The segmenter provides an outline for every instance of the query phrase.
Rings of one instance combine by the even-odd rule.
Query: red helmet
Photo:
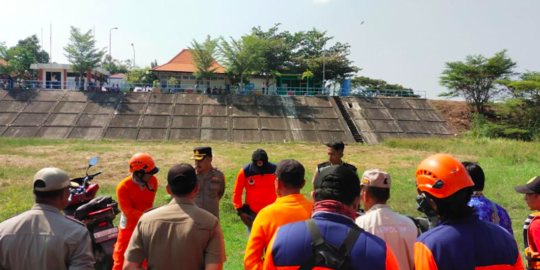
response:
[[[136,154],[130,159],[129,164],[129,168],[131,173],[138,172],[143,172],[149,174],[154,174],[158,173],[159,169],[159,168],[155,166],[155,164],[153,160],[148,154],[144,153],[140,153]]]
[[[416,171],[417,188],[421,191],[426,192],[437,198],[445,198],[464,188],[474,186],[474,183],[468,174],[462,163],[449,155],[445,154],[436,154],[427,158],[421,162]]]

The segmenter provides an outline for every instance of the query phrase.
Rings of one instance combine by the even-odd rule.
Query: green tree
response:
[[[239,77],[240,89],[243,90],[244,81],[244,77],[248,76],[254,73],[258,73],[261,69],[261,65],[263,61],[261,43],[257,37],[249,35],[251,36],[243,36],[237,40],[231,37],[229,42],[222,38],[219,47],[222,60],[230,75]]]
[[[332,46],[325,50],[327,43],[334,37],[328,37],[326,32],[322,32],[316,29],[305,32],[303,31],[295,33],[294,39],[297,46],[293,54],[293,68],[300,72],[307,70],[311,70],[314,74],[316,78],[322,78],[335,84],[340,83],[343,79],[354,76],[360,69],[354,65],[352,61],[348,59],[350,52],[350,45],[346,43],[337,42]]]
[[[25,48],[30,51],[37,63],[48,63],[49,61],[49,54],[41,48],[39,40],[36,35],[32,35],[32,36],[26,38],[22,40],[19,40],[16,47],[23,48]],[[29,65],[28,68],[30,67]]]
[[[18,41],[17,45],[10,48],[7,48],[4,43],[0,47],[0,57],[9,62],[9,66],[5,66],[1,68],[3,74],[10,74],[13,78],[22,77],[31,78],[37,76],[37,71],[32,71],[30,68],[33,63],[45,63],[49,61],[49,57],[48,53],[42,50],[36,35],[34,35]]]
[[[308,79],[308,83],[307,88],[309,91],[309,79],[311,79],[315,76],[314,75],[310,70],[308,70],[302,73],[302,80]]]
[[[380,90],[384,89],[389,90],[398,90],[411,89],[409,88],[405,88],[401,85],[397,84],[389,84],[385,81],[380,79],[374,79],[367,77],[363,76],[359,76],[354,78],[351,80],[351,86],[354,88],[375,89]]]
[[[6,60],[6,65],[0,65],[0,74],[7,74],[11,75],[14,72],[13,65],[9,63],[13,60],[14,56],[14,51],[7,48],[7,47],[4,42],[0,42],[0,58],[2,58],[5,62]]]
[[[133,69],[127,74],[126,79],[129,83],[136,84],[142,84],[140,83],[149,84],[153,84],[153,82],[157,79],[153,74],[149,66],[144,68],[137,69]]]
[[[384,80],[378,79],[374,79],[367,77],[363,76],[359,76],[351,79],[351,86],[354,90],[357,95],[359,93],[373,95],[394,96],[398,95],[404,97],[420,97],[419,95],[415,94],[413,90],[409,88],[406,88],[401,85],[397,84],[389,84]]]
[[[168,82],[169,90],[172,86],[173,89],[176,89],[178,84],[178,80],[174,77],[170,77],[167,82]]]
[[[194,61],[196,70],[195,69],[194,75],[198,78],[204,80],[210,81],[214,74],[217,69],[216,64],[215,57],[217,53],[218,39],[212,39],[209,34],[204,42],[200,43],[195,40],[193,40],[188,48],[193,56]]]
[[[103,58],[105,54],[105,49],[98,50],[95,46],[95,40],[90,30],[83,34],[78,28],[71,26],[71,34],[70,41],[66,47],[64,47],[65,55],[72,66],[72,68],[75,72],[79,73],[80,76],[88,70],[92,70],[98,67]]]
[[[498,81],[513,75],[513,68],[517,65],[510,58],[506,56],[506,49],[497,53],[491,58],[487,58],[481,55],[471,55],[467,56],[465,61],[449,62],[446,63],[446,68],[443,72],[440,78],[440,84],[448,88],[448,91],[438,95],[444,97],[463,97],[469,102],[473,103],[479,113],[485,113],[485,104],[498,96],[501,92],[502,88],[498,87],[497,81]]]
[[[524,98],[529,99],[540,102],[540,72],[534,71],[527,71],[521,75],[519,80],[511,80],[508,78],[502,80],[496,81],[501,85],[505,86],[507,90],[508,90],[512,97],[517,98]]]
[[[132,67],[132,65],[131,60],[126,60],[122,61],[117,59],[115,59],[110,62],[110,71],[111,75],[120,73],[127,74]],[[109,70],[109,61],[105,59],[106,60],[102,62],[101,67],[106,70]],[[108,56],[104,57],[107,58],[107,57]]]
[[[266,31],[262,30],[260,26],[252,28],[252,35],[258,38],[261,43],[262,55],[263,61],[260,69],[261,75],[265,76],[265,85],[268,87],[273,84],[280,70],[283,70],[290,65],[293,51],[296,46],[294,37],[287,31],[283,32],[279,32],[279,28],[280,24],[276,24]]]

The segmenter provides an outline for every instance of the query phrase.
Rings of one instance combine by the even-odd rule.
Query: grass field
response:
[[[225,173],[227,181],[226,193],[221,202],[221,224],[223,228],[227,253],[227,262],[224,269],[243,269],[242,264],[244,249],[247,240],[245,228],[237,216],[232,204],[232,189],[238,170],[250,160],[252,152],[258,148],[264,148],[268,153],[271,161],[276,163],[285,158],[293,158],[299,160],[306,168],[306,179],[311,180],[315,166],[326,159],[325,147],[318,144],[299,143],[279,144],[247,144],[208,142],[183,142],[179,143],[159,142],[107,141],[89,141],[18,139],[0,138],[0,221],[29,209],[33,203],[31,187],[32,178],[36,171],[47,166],[55,166],[66,170],[71,177],[83,176],[89,158],[99,156],[100,160],[94,171],[101,170],[105,173],[94,180],[102,186],[98,195],[109,195],[115,197],[116,184],[128,175],[127,161],[135,152],[148,152],[154,157],[157,165],[163,169],[157,175],[160,185],[155,205],[164,205],[168,199],[165,190],[166,174],[169,168],[176,163],[191,163],[189,158],[194,146],[208,145],[213,147],[214,159],[213,164]],[[522,224],[529,212],[522,195],[515,192],[513,187],[524,183],[534,176],[540,175],[540,143],[531,143],[501,140],[431,139],[418,139],[416,140],[389,140],[381,145],[366,145],[354,144],[346,147],[344,160],[354,165],[361,171],[368,169],[377,168],[388,171],[392,175],[393,183],[389,204],[395,211],[414,216],[420,216],[416,209],[414,171],[420,161],[431,154],[441,152],[453,154],[460,160],[478,161],[486,173],[486,187],[485,194],[508,210],[513,221],[514,236],[522,247]],[[313,187],[309,183],[303,191],[304,195],[308,196]]]

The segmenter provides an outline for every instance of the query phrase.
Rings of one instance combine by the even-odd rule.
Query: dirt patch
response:
[[[461,101],[435,100],[430,100],[430,101],[449,123],[455,127],[459,132],[464,132],[470,130],[471,112],[471,108],[466,101]]]

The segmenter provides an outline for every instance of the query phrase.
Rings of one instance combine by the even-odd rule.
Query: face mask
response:
[[[437,214],[431,206],[428,201],[428,199],[425,195],[421,194],[423,195],[418,195],[416,196],[417,206],[417,210],[425,214],[429,217],[432,216],[437,216]]]
[[[142,188],[146,188],[150,191],[153,192],[157,191],[155,189],[151,188],[148,184],[148,182],[143,181],[142,178],[144,177],[144,173],[134,173],[132,178],[136,184],[142,187]]]

